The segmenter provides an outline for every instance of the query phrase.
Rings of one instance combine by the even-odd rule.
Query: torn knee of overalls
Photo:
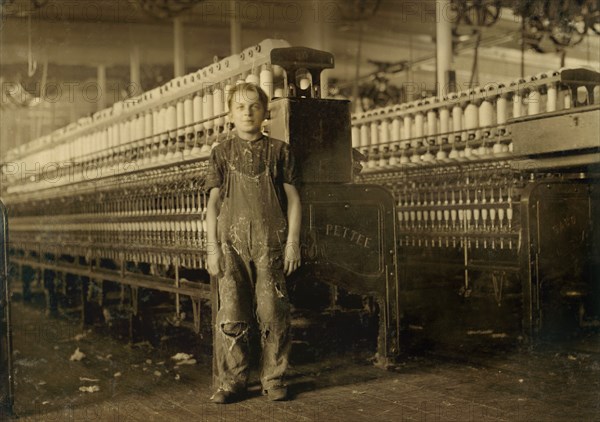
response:
[[[225,322],[220,324],[220,328],[227,342],[230,342],[228,349],[231,351],[238,341],[246,341],[248,332],[248,324],[244,322]]]
[[[246,334],[248,329],[247,323],[243,322],[225,322],[221,324],[221,331],[227,336],[237,338],[242,336]]]

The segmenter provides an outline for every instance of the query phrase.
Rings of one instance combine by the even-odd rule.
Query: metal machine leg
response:
[[[0,201],[0,419],[4,419],[4,416],[10,416],[13,412],[13,383],[12,360],[12,347],[10,309],[10,294],[8,284],[8,256],[7,252],[8,242],[8,224],[4,205]]]

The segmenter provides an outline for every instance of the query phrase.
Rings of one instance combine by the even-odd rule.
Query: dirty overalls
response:
[[[234,166],[232,146],[224,183],[225,192],[218,219],[218,235],[224,257],[224,273],[218,281],[219,298],[216,325],[215,347],[217,376],[219,387],[229,391],[238,391],[246,387],[249,365],[248,331],[256,314],[261,333],[262,357],[260,378],[264,391],[283,385],[282,379],[287,366],[291,340],[289,335],[290,319],[290,309],[285,285],[282,248],[285,244],[286,222],[273,184],[271,165],[271,140],[264,137],[260,142],[267,142],[267,158],[264,172],[252,177],[244,174]]]

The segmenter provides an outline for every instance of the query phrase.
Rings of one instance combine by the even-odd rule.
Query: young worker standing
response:
[[[248,332],[256,315],[261,334],[262,360],[260,377],[263,392],[271,400],[286,400],[287,388],[283,381],[291,345],[290,330],[290,311],[284,275],[289,275],[300,266],[299,240],[301,217],[301,206],[297,189],[298,179],[294,160],[288,144],[261,134],[261,127],[267,112],[268,98],[262,89],[252,84],[242,83],[234,87],[228,97],[230,117],[235,126],[235,135],[215,147],[211,154],[206,188],[210,191],[207,214],[208,270],[211,275],[218,277],[219,298],[214,349],[216,354],[218,387],[211,399],[214,403],[228,403],[241,399],[246,389],[249,365],[248,348]]]

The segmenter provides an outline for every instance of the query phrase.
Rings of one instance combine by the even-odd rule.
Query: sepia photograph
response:
[[[600,0],[0,0],[0,421],[60,421],[343,422],[366,421],[505,422],[600,421]]]

